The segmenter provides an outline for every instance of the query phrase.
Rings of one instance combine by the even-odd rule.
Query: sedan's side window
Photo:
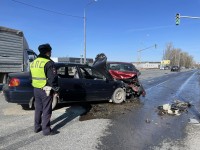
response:
[[[78,79],[79,77],[78,71],[76,67],[72,67],[72,74],[73,78]]]
[[[57,69],[57,71],[58,77],[63,78],[65,75],[65,67],[61,67]]]
[[[58,68],[57,73],[58,73],[58,77],[63,78],[73,78],[74,76],[74,72],[73,72],[75,67],[69,66],[65,66]]]

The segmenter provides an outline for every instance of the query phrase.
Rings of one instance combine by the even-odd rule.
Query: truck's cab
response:
[[[31,62],[37,58],[37,54],[32,50],[30,49],[28,49],[24,51],[24,64],[22,69],[24,73],[25,72],[26,72],[30,70],[30,68],[29,67]]]

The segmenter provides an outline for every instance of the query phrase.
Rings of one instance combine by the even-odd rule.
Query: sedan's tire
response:
[[[52,105],[52,110],[54,110],[58,102],[58,98],[57,95],[55,95],[53,96]]]
[[[114,92],[112,96],[112,102],[118,104],[123,102],[124,100],[125,102],[126,94],[123,88],[117,88]]]

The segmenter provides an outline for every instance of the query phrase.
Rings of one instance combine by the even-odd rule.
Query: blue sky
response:
[[[0,26],[4,26],[16,29],[22,30],[29,44],[29,47],[38,53],[38,45],[45,43],[50,43],[53,49],[52,57],[79,57],[84,54],[84,29],[83,14],[85,6],[86,8],[86,16],[87,20],[86,25],[87,53],[87,57],[94,58],[99,53],[105,53],[110,61],[119,61],[136,62],[138,57],[137,50],[143,49],[157,44],[157,48],[150,48],[141,52],[141,61],[159,61],[162,59],[163,51],[166,47],[166,44],[171,42],[175,48],[179,48],[193,56],[195,61],[200,62],[200,19],[195,19],[181,18],[181,22],[179,26],[175,26],[175,17],[176,13],[180,13],[183,16],[189,16],[200,17],[200,0],[116,0],[99,0],[90,4],[86,7],[92,0],[15,0],[0,0]],[[29,5],[24,5],[18,2],[25,3]]]

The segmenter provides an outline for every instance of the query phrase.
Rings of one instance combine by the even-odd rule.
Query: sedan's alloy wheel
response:
[[[113,103],[123,103],[121,102],[125,101],[125,97],[126,95],[124,90],[122,89],[124,88],[117,88],[114,92],[112,98]]]

